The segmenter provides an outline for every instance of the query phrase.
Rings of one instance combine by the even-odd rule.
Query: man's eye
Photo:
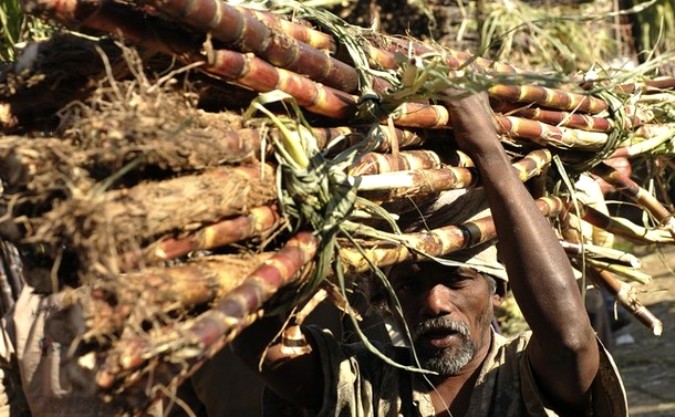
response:
[[[470,281],[472,280],[472,277],[464,275],[459,274],[453,276],[449,279],[446,281],[448,286],[451,288],[460,288],[466,285]]]
[[[461,267],[457,269],[457,271],[456,275],[464,277],[466,279],[474,278],[478,276],[479,272],[471,268],[465,267]]]
[[[465,284],[477,278],[478,274],[475,270],[468,268],[458,268],[455,274],[452,274],[450,280],[450,284],[456,286],[460,286]]]

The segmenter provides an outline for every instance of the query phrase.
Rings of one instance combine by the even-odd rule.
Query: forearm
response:
[[[589,336],[590,326],[568,259],[546,219],[540,213],[532,197],[513,171],[505,153],[501,148],[475,152],[473,156],[478,167],[495,223],[499,242],[499,250],[511,278],[510,285],[528,323],[539,339],[553,343],[561,341],[575,345],[580,337],[585,338]],[[497,143],[494,147],[502,147]]]
[[[545,394],[563,410],[577,414],[585,406],[592,381],[595,377],[599,361],[597,345],[570,264],[549,223],[539,211],[532,197],[516,175],[506,154],[498,140],[496,130],[488,116],[481,112],[475,99],[470,99],[467,105],[450,107],[456,140],[470,155],[478,168],[495,224],[499,242],[498,247],[507,270],[512,291],[533,333],[528,349],[530,365]]]
[[[510,285],[528,323],[537,337],[552,343],[565,342],[568,337],[573,343],[577,337],[587,336],[590,325],[567,258],[548,222],[540,213],[533,199],[516,174],[505,151],[500,143],[488,104],[476,94],[449,102],[448,106],[456,141],[473,159],[478,169],[496,227],[499,250],[510,278]]]

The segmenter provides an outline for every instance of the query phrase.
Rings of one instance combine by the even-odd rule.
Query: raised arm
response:
[[[599,366],[598,346],[568,260],[548,222],[538,210],[532,197],[516,175],[504,150],[500,143],[487,101],[479,94],[460,99],[448,98],[447,104],[458,145],[472,157],[478,168],[496,226],[499,250],[505,264],[513,293],[533,333],[528,350],[531,368],[540,387],[556,409],[573,415],[587,404],[591,386]]]

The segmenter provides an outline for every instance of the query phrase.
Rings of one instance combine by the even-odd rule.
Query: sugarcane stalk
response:
[[[550,165],[552,159],[552,155],[550,151],[546,149],[539,149],[529,153],[512,165],[516,171],[521,181],[525,182],[535,176],[539,175],[543,172],[544,168]]]
[[[607,133],[580,130],[562,127],[557,127],[540,122],[523,118],[510,116],[494,116],[498,125],[498,132],[503,135],[526,139],[541,145],[545,146],[549,145],[561,148],[575,148],[580,149],[595,150],[603,148],[608,139]]]
[[[584,241],[581,231],[580,223],[578,217],[573,222],[571,211],[574,207],[573,204],[570,204],[561,211],[558,217],[562,238],[568,241],[577,243]]]
[[[441,168],[441,160],[438,154],[429,150],[412,150],[396,153],[398,154],[384,154],[372,152],[365,155],[353,166],[348,171],[349,175],[356,176],[379,174],[388,173],[396,171],[433,169]]]
[[[381,124],[374,127],[372,125],[364,126],[321,128],[314,127],[311,130],[319,148],[324,150],[330,142],[330,150],[329,156],[352,146],[366,142],[368,146],[375,152],[385,153],[394,152],[405,149],[422,147],[430,143],[441,143],[450,139],[447,131],[440,129],[422,129],[413,130],[400,128],[390,125]],[[474,167],[473,161],[464,153],[455,149],[443,150],[442,161],[450,165],[460,167]]]
[[[115,153],[103,152],[99,149],[93,149],[89,151],[91,163],[112,172],[132,159],[129,155],[144,155],[139,166],[157,166],[170,169],[175,172],[188,171],[195,171],[227,164],[235,164],[259,157],[261,142],[260,131],[256,129],[221,130],[217,133],[209,129],[189,128],[171,137],[166,137],[164,133],[151,139],[138,138],[132,143],[119,142],[120,151]]]
[[[313,80],[327,84],[348,93],[356,93],[358,85],[358,75],[355,69],[330,57],[318,50],[279,33],[272,34],[264,23],[241,13],[237,9],[217,0],[198,0],[195,5],[191,1],[189,10],[187,0],[156,0],[152,2],[164,12],[180,19],[197,29],[209,28],[211,33],[218,39],[228,43],[239,44],[245,52],[250,51],[262,56],[274,65],[307,75]],[[499,85],[489,91],[497,97],[536,102],[551,107],[562,106],[562,109],[598,112],[603,111],[607,105],[601,100],[590,97],[534,86],[519,87],[517,97],[509,86]],[[453,52],[447,56],[452,58],[459,57],[456,67],[473,58],[475,64],[483,68],[503,65],[480,58],[476,58],[464,53]],[[390,86],[386,81],[373,77],[375,91],[381,91]],[[387,59],[387,65],[397,65],[396,60]],[[513,72],[511,67],[499,67],[502,71]]]
[[[318,148],[322,150],[326,149],[329,146],[336,148],[336,152],[341,151],[365,139],[364,134],[357,128],[349,126],[340,126],[336,127],[327,127],[323,128],[319,127],[311,127],[311,135],[314,139]],[[276,131],[272,134],[279,135]]]
[[[612,233],[623,237],[631,241],[639,243],[671,243],[675,241],[670,233],[664,230],[656,229],[647,229],[622,218],[609,216],[590,206],[584,204],[583,208],[582,219],[592,225]]]
[[[538,107],[524,106],[502,101],[497,103],[493,102],[491,104],[493,111],[509,116],[514,116],[537,121],[552,125],[584,130],[608,133],[612,131],[615,122],[607,118],[576,113],[543,109]],[[628,129],[641,123],[637,118],[633,118],[632,122],[627,120],[624,129]]]
[[[196,306],[208,303],[224,297],[243,282],[244,278],[250,274],[258,264],[269,258],[272,254],[264,253],[257,255],[223,255],[195,258],[187,263],[173,266],[152,268],[122,275],[114,282],[97,283],[92,287],[81,287],[75,290],[79,293],[76,297],[79,308],[79,319],[84,325],[84,330],[79,332],[84,344],[114,338],[114,335],[126,326],[141,326],[143,322],[154,320],[163,315],[176,311],[187,311]]]
[[[190,171],[196,171],[221,165],[241,163],[259,157],[261,142],[260,131],[256,129],[219,130],[218,134],[196,128],[189,128],[172,137],[162,136],[127,144],[121,143],[119,152],[112,154],[108,152],[91,152],[94,159],[91,163],[110,170],[124,165],[127,161],[128,155],[143,154],[142,166],[150,166],[169,167],[173,172]]]
[[[401,103],[391,115],[393,121],[397,126],[412,127],[431,129],[446,128],[450,121],[449,114],[446,107],[438,105],[431,105],[420,103]]]
[[[602,148],[608,140],[608,135],[601,132],[594,132],[548,125],[540,122],[518,117],[494,115],[498,128],[498,133],[509,136],[526,139],[544,146],[550,145],[562,148],[574,147],[575,148],[593,150]],[[393,114],[394,123],[400,126],[434,129],[451,126],[447,109],[443,106],[414,103],[403,103]]]
[[[664,76],[650,80],[646,80],[638,82],[625,83],[611,87],[611,91],[622,94],[637,94],[641,93],[645,94],[658,93],[667,90],[675,89],[675,78],[673,77]],[[587,90],[593,89],[596,83],[592,81],[581,83],[581,87]]]
[[[637,96],[637,103],[644,104],[649,104],[656,105],[665,106],[669,104],[675,104],[675,95],[671,92],[665,93],[656,93],[647,95]]]
[[[381,125],[375,128],[371,126],[365,127],[353,127],[349,126],[331,127],[322,128],[316,127],[311,128],[312,134],[315,139],[319,148],[324,149],[330,144],[332,153],[338,152],[365,140],[368,141],[369,146],[373,146],[373,151],[380,152],[389,152],[395,149],[403,149],[422,145],[432,139],[441,139],[447,137],[442,132],[428,131],[419,132],[410,130],[402,129],[384,125]],[[335,143],[338,138],[342,139]]]
[[[368,136],[362,128],[345,126],[337,127],[311,127],[311,134],[314,138],[319,149],[324,150],[330,143],[334,152],[338,152],[367,139],[374,145],[373,150],[379,152],[388,152],[395,148],[406,148],[423,145],[428,139],[440,139],[440,136],[446,136],[439,132],[432,131],[420,132],[383,126],[374,134]],[[208,153],[206,149],[195,156],[201,166],[209,165],[209,159],[217,159],[218,161],[237,162],[250,158],[256,158],[260,156],[262,140],[260,128],[245,128],[236,130],[229,130],[225,132],[216,140],[209,138],[208,143],[218,151]],[[453,161],[460,163],[467,163],[468,157],[464,155],[459,154],[447,156]],[[270,136],[276,136],[280,134],[277,128],[272,127],[269,131]],[[338,138],[343,138],[342,143],[336,146],[333,141]],[[184,150],[176,149],[176,153],[184,154]],[[270,151],[265,151],[266,156],[272,155]],[[167,151],[165,146],[162,146],[163,153]],[[106,155],[100,155],[99,159],[106,158]],[[2,147],[0,143],[0,153]]]
[[[612,263],[590,258],[588,258],[584,261],[589,265],[602,270],[607,270],[613,273],[621,276],[629,280],[642,284],[647,284],[653,280],[652,276],[632,267],[616,263]]]
[[[215,223],[204,227],[195,232],[182,237],[170,237],[162,239],[148,246],[139,253],[128,252],[123,258],[125,269],[132,269],[142,265],[147,266],[178,258],[199,250],[207,250],[225,246],[229,244],[265,234],[276,228],[281,221],[276,206],[254,207],[247,214]]]
[[[377,47],[369,42],[364,42],[363,46],[366,57],[367,56],[369,64],[376,68],[385,69],[395,69],[399,65],[399,61],[396,56],[396,54],[386,50]]]
[[[214,74],[261,92],[265,92],[277,88],[290,94],[310,110],[329,117],[343,118],[353,113],[354,98],[341,92],[308,82],[293,72],[286,73],[270,65],[264,65],[253,58],[222,49],[212,53],[206,70]],[[604,110],[606,104],[598,99],[535,86],[512,86],[496,85],[489,92],[497,97],[538,103],[570,110],[597,112]],[[266,26],[256,19],[247,18],[236,10],[215,0],[201,0],[196,11],[187,13],[184,17],[209,20],[199,23],[210,24],[209,16],[213,17],[223,5],[231,14],[230,19],[224,18],[223,22],[239,22],[238,25],[219,25],[225,28],[234,27],[228,39],[254,39],[254,35],[267,32]],[[87,24],[99,30],[105,28],[110,29],[115,26],[100,18],[100,13],[89,13],[86,18],[79,17],[75,10],[77,6],[77,0],[67,0],[64,6],[52,7],[51,14],[62,19],[73,19],[77,16]],[[157,37],[152,37],[152,42],[138,33],[131,37],[148,46],[149,42],[165,52],[174,49],[173,45],[157,44]],[[184,0],[165,0],[172,3],[163,3],[167,7],[171,6],[174,13],[184,14]],[[249,36],[244,36],[247,27],[255,27]],[[183,54],[195,48],[181,47]],[[338,106],[339,111],[329,110],[331,104]],[[24,0],[27,4],[38,3],[33,0]],[[264,41],[259,39],[260,47],[268,44]],[[191,52],[190,60],[195,61],[195,54]],[[138,28],[130,27],[131,32],[138,32]],[[309,65],[299,65],[305,70]],[[248,26],[242,23],[252,21]],[[238,21],[231,16],[239,16]],[[325,70],[326,66],[319,66]],[[232,70],[230,65],[237,69]]]
[[[136,10],[122,4],[100,0],[89,0],[85,2],[81,0],[21,0],[22,9],[27,13],[38,15],[56,20],[67,25],[81,25],[97,31],[114,34],[122,34],[126,40],[142,45],[150,50],[157,51],[170,55],[180,56],[184,61],[190,61],[187,57],[197,55],[192,51],[198,51],[202,42],[186,32],[172,28],[156,19],[147,18]]]
[[[311,233],[301,232],[289,240],[282,249],[259,266],[237,287],[217,303],[217,305],[191,321],[169,329],[162,329],[155,339],[139,336],[129,340],[121,339],[116,349],[109,351],[105,362],[96,374],[96,382],[100,389],[108,389],[120,378],[143,365],[149,359],[160,352],[170,352],[179,356],[182,361],[196,360],[211,356],[236,337],[242,330],[256,319],[256,312],[279,290],[285,286],[296,283],[302,276],[299,271],[313,259],[318,247],[318,241]],[[190,372],[197,370],[195,365]]]
[[[392,171],[381,174],[365,175],[353,178],[359,192],[367,192],[368,199],[375,201],[388,201],[461,188],[472,188],[479,184],[479,180],[474,169],[447,166],[436,169],[420,169],[404,171]],[[552,154],[547,150],[536,150],[512,165],[523,182],[540,173],[542,169],[550,163]]]
[[[335,41],[331,35],[312,28],[308,22],[300,21],[289,21],[273,13],[239,6],[235,6],[239,12],[255,18],[261,21],[266,25],[279,32],[282,32],[296,40],[311,46],[319,50],[326,51],[333,54],[337,49]]]
[[[498,73],[522,73],[524,72],[508,64],[489,60],[465,52],[444,48],[435,48],[429,45],[410,38],[404,40],[391,36],[380,34],[375,34],[368,39],[362,39],[364,51],[371,65],[381,69],[396,69],[401,62],[397,56],[421,55],[432,53],[443,53],[447,65],[452,69],[458,69],[470,62],[477,67],[487,72]],[[297,40],[305,42],[303,38],[292,34],[286,30],[283,30]],[[268,12],[261,12],[274,19],[275,15]],[[311,43],[307,42],[318,49],[328,49]],[[322,32],[317,32],[325,36]]]
[[[382,68],[395,69],[400,65],[396,57],[397,53],[407,57],[412,51],[412,55],[421,55],[439,51],[444,54],[446,64],[452,69],[458,69],[465,65],[469,64],[485,73],[510,74],[524,74],[523,71],[505,63],[493,61],[464,52],[443,48],[437,48],[408,39],[403,41],[380,35],[380,48],[366,44],[364,49],[373,64]],[[607,105],[603,100],[585,95],[565,92],[544,87],[529,85],[522,86],[506,85],[498,84],[488,90],[489,96],[527,104],[536,103],[550,108],[595,114],[603,112],[607,109]],[[584,122],[575,120],[575,124],[568,127],[586,126]],[[605,123],[598,121],[599,126]],[[550,124],[555,123],[542,120]]]
[[[85,153],[61,140],[53,139],[42,139],[38,140],[9,136],[0,139],[0,163],[7,168],[0,173],[0,177],[8,187],[28,187],[33,190],[46,190],[55,187],[53,172],[61,172],[69,181],[70,188],[84,191],[92,188],[93,184],[87,173],[94,166],[110,170],[120,165],[119,155],[92,149]],[[253,128],[226,131],[216,140],[210,138],[191,137],[190,154],[186,154],[184,140],[163,139],[161,147],[151,142],[146,142],[135,149],[129,149],[130,153],[143,151],[145,156],[141,164],[152,163],[170,167],[175,170],[195,169],[222,163],[223,161],[234,162],[258,156],[262,140],[259,129]],[[393,146],[403,148],[422,144],[430,134],[422,136],[415,132],[383,126],[378,135],[375,150],[387,152]],[[364,134],[355,127],[334,127],[332,128],[312,128],[312,133],[320,149],[324,149],[331,141],[340,136],[347,136],[349,140],[335,150],[340,150],[364,140]],[[448,157],[458,161],[466,161],[468,157],[457,154]],[[270,132],[272,136],[280,134],[273,127]],[[61,165],[53,165],[59,161],[63,161]],[[153,151],[160,148],[159,154]]]
[[[364,255],[358,250],[345,244],[340,248],[340,255],[345,267],[345,272],[349,274],[364,272],[371,268],[371,263],[379,267],[397,264],[407,261],[424,259],[428,255],[437,257],[449,255],[454,252],[472,247],[495,238],[496,232],[492,216],[488,216],[458,225],[453,225],[431,230],[427,232],[406,233],[401,236],[401,241],[362,242]],[[563,201],[556,197],[545,197],[536,200],[537,205],[544,216],[553,217],[560,213],[564,206]]]
[[[663,323],[648,309],[639,301],[637,294],[633,286],[628,283],[616,279],[610,271],[591,267],[586,269],[590,277],[594,283],[605,290],[641,323],[651,330],[655,336],[660,336],[663,331]]]
[[[370,129],[366,137],[371,143],[374,142],[374,151],[383,152],[390,152],[396,149],[401,149],[424,145],[428,141],[434,139],[445,139],[446,135],[442,132],[426,131],[415,131],[397,128],[393,126],[385,125],[381,125],[375,129]]]
[[[471,168],[476,166],[467,153],[454,149],[443,152],[442,158],[436,152],[429,150],[419,150],[405,151],[395,154],[385,154],[373,152],[365,155],[350,169],[348,173],[353,176],[373,175],[397,171],[424,169],[434,169],[439,168],[443,165],[447,165],[458,168]]]
[[[55,4],[50,0],[24,0],[25,7],[29,12],[46,14],[66,23],[78,22],[90,28],[110,33],[121,31],[126,38],[146,47],[171,55],[177,56],[185,63],[204,61],[204,57],[199,54],[200,44],[188,35],[168,28],[160,22],[144,19],[132,10],[121,6],[113,7],[99,0],[93,0],[84,5],[78,0],[67,0]],[[256,57],[223,49],[209,51],[207,61],[201,69],[209,73],[226,79],[259,92],[266,92],[278,89],[294,97],[300,105],[313,112],[327,116],[342,119],[354,114],[355,98],[347,93],[316,83],[298,74],[282,69],[277,68]]]
[[[670,211],[661,204],[661,202],[649,192],[640,186],[628,176],[603,163],[592,168],[591,172],[596,175],[602,178],[617,189],[620,192],[633,200],[641,207],[647,211],[663,226],[669,231],[675,239],[675,219]]]
[[[354,113],[355,98],[345,93],[314,83],[295,73],[274,67],[257,58],[226,50],[211,51],[206,71],[260,92],[264,92],[279,89],[291,95],[304,107],[316,113],[335,118],[345,118]],[[513,87],[509,86],[494,86],[492,93],[499,97],[514,99],[515,93],[524,100],[537,102],[537,96],[545,104],[553,106],[556,102],[571,108],[562,107],[567,110],[594,111],[603,111],[605,103],[597,99],[534,86]],[[173,44],[159,41],[157,36],[146,38],[137,28],[127,23],[122,28],[129,28],[132,38],[143,44],[165,52],[176,49]],[[64,4],[47,10],[54,16],[67,20],[76,18],[78,5],[78,0],[67,0]],[[120,29],[101,17],[101,9],[95,13],[88,13],[86,18],[79,17],[84,24],[99,30],[116,28],[114,32]],[[193,51],[183,42],[178,49],[182,52],[184,61],[188,55],[190,61],[198,61]],[[447,117],[445,122],[437,121],[435,127],[447,125]],[[24,0],[30,5],[36,1]],[[428,126],[429,120],[423,123]]]
[[[328,297],[328,293],[325,288],[320,288],[305,304],[298,312],[293,315],[293,323],[284,328],[282,332],[280,351],[286,355],[297,356],[310,353],[312,350],[311,346],[307,341],[300,327],[306,319],[316,308],[321,303]]]
[[[607,143],[608,137],[606,133],[552,126],[545,123],[519,117],[494,115],[500,134],[529,140],[543,146],[549,145],[564,148],[572,147],[582,149],[594,150],[601,149]],[[414,127],[433,129],[447,127],[452,125],[447,109],[443,106],[414,103],[404,103],[397,108],[392,116],[394,123],[399,126]]]
[[[462,188],[471,188],[475,186],[478,180],[474,171],[469,168],[444,167],[437,169],[425,169],[406,171],[391,172],[383,174],[367,175],[353,178],[359,192],[370,191],[365,195],[369,199],[375,201],[388,201],[420,195],[435,193],[446,190]],[[384,190],[380,193],[372,191]]]
[[[292,96],[300,105],[308,110],[318,114],[338,119],[345,119],[355,113],[356,98],[346,93],[317,83],[300,75],[274,66],[252,55],[221,49],[212,52],[212,61],[204,68],[208,72],[259,92],[268,92],[274,90],[280,90]]]
[[[185,0],[151,0],[159,9],[173,17],[177,18],[199,31],[208,28],[215,38],[230,44],[238,44],[244,52],[252,52],[264,58],[274,65],[307,75],[313,80],[324,83],[348,93],[356,93],[358,86],[358,75],[355,69],[325,54],[319,50],[279,31],[272,33],[266,24],[259,19],[263,13],[259,12],[249,14],[242,11],[242,7],[235,8],[217,0],[201,0],[189,3]],[[462,52],[450,51],[447,60],[452,68],[457,68],[471,59],[476,66],[485,69],[489,68],[498,72],[516,72],[514,68],[504,64],[494,62]],[[396,68],[398,63],[394,55],[368,45],[364,49],[379,66],[390,69]],[[374,91],[382,91],[390,86],[388,82],[372,76]],[[418,53],[430,52],[430,49],[420,46]],[[280,20],[272,18],[267,12],[268,20]]]
[[[247,14],[242,13],[237,9],[220,0],[145,0],[164,13],[198,31],[208,31],[214,38],[222,41],[229,45],[235,45],[244,52],[251,52],[264,59],[272,65],[305,75],[311,79],[348,93],[354,93],[358,91],[359,77],[355,69],[323,52],[282,33],[274,31],[263,22]],[[377,85],[379,91],[390,85],[383,81]]]
[[[402,39],[384,35],[378,35],[378,37],[372,39],[372,45],[366,45],[364,49],[371,60],[374,64],[382,68],[390,69],[398,67],[397,53],[403,56],[408,56],[412,53],[414,56],[432,53],[442,53],[445,59],[445,63],[452,69],[459,69],[464,66],[469,64],[487,73],[498,73],[507,74],[524,73],[524,71],[505,63],[490,60],[476,56],[467,52],[437,47],[410,38]]]
[[[646,125],[637,130],[631,137],[630,144],[616,148],[608,158],[625,157],[630,157],[640,155],[651,151],[668,142],[672,142],[675,135],[675,127],[671,125]]]
[[[645,93],[647,94],[652,93],[658,93],[667,90],[671,90],[675,89],[675,77],[663,77],[650,80],[646,80],[642,82],[638,82],[623,84],[616,86],[616,91],[626,94]]]
[[[504,100],[527,104],[534,103],[549,108],[585,113],[597,114],[607,110],[607,103],[600,99],[591,96],[566,92],[545,87],[530,85],[496,85],[489,88],[488,92],[492,96]]]
[[[607,270],[615,272],[627,278],[637,282],[644,283],[651,281],[652,277],[639,271],[640,263],[639,259],[632,255],[624,252],[586,242],[587,238],[582,235],[584,228],[582,223],[583,221],[569,212],[563,211],[559,217],[561,221],[562,235],[572,241],[561,241],[561,245],[566,252],[570,255],[572,262],[578,265],[578,269],[582,270],[584,266],[592,266],[599,270]],[[593,234],[595,239],[596,230],[603,230],[593,226]],[[570,225],[574,223],[574,228]]]
[[[239,162],[257,156],[260,150],[260,135],[258,129],[242,129],[222,132],[216,141],[213,135],[200,135],[198,131],[188,130],[174,137],[146,138],[136,137],[133,142],[121,140],[116,145],[119,152],[113,152],[97,147],[73,146],[67,141],[56,139],[31,139],[9,136],[0,139],[0,165],[6,168],[0,172],[0,178],[12,189],[24,188],[34,192],[47,192],[54,190],[67,191],[76,190],[80,193],[84,193],[93,188],[94,182],[89,173],[93,171],[100,175],[105,172],[112,174],[131,159],[139,154],[144,155],[138,162],[137,169],[151,165],[170,168],[176,172],[201,169],[229,163]]]

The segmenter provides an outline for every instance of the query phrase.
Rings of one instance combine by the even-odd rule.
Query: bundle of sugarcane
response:
[[[602,162],[609,157],[637,156],[662,169],[659,179],[665,179],[675,133],[674,80],[631,77],[578,82],[559,76],[524,72],[505,64],[417,41],[371,33],[346,25],[326,12],[285,1],[262,10],[215,0],[150,0],[134,2],[103,0],[24,0],[24,9],[80,29],[114,35],[141,48],[140,55],[120,44],[79,39],[82,52],[98,58],[68,93],[83,100],[59,108],[60,124],[52,138],[0,137],[2,172],[2,237],[20,246],[31,282],[46,291],[71,286],[65,293],[71,307],[60,313],[59,341],[74,343],[73,373],[108,395],[122,393],[132,407],[141,408],[160,392],[156,387],[176,385],[261,315],[310,302],[318,294],[327,294],[352,314],[345,294],[349,285],[359,285],[362,273],[409,260],[443,256],[496,237],[491,217],[416,233],[401,233],[395,219],[431,201],[445,190],[481,186],[471,161],[454,142],[447,110],[435,101],[449,90],[487,90],[501,137],[522,180],[530,184],[542,212],[560,226],[562,243],[591,279],[605,287],[658,334],[661,325],[613,276],[645,281],[631,255],[599,246],[584,229],[589,226],[642,243],[673,243],[675,223],[667,206],[637,183]],[[33,118],[22,91],[58,86],[40,84],[40,60],[46,49],[36,44],[15,69],[2,75],[14,86],[1,92],[0,119],[7,131],[28,130]],[[585,172],[612,184],[654,219],[648,228],[610,215],[576,196],[572,179]],[[194,102],[216,89],[246,100],[236,106],[230,101],[216,113],[196,110]],[[185,65],[153,80],[145,70],[157,56],[176,59]],[[199,89],[178,88],[180,79],[198,83]]]

